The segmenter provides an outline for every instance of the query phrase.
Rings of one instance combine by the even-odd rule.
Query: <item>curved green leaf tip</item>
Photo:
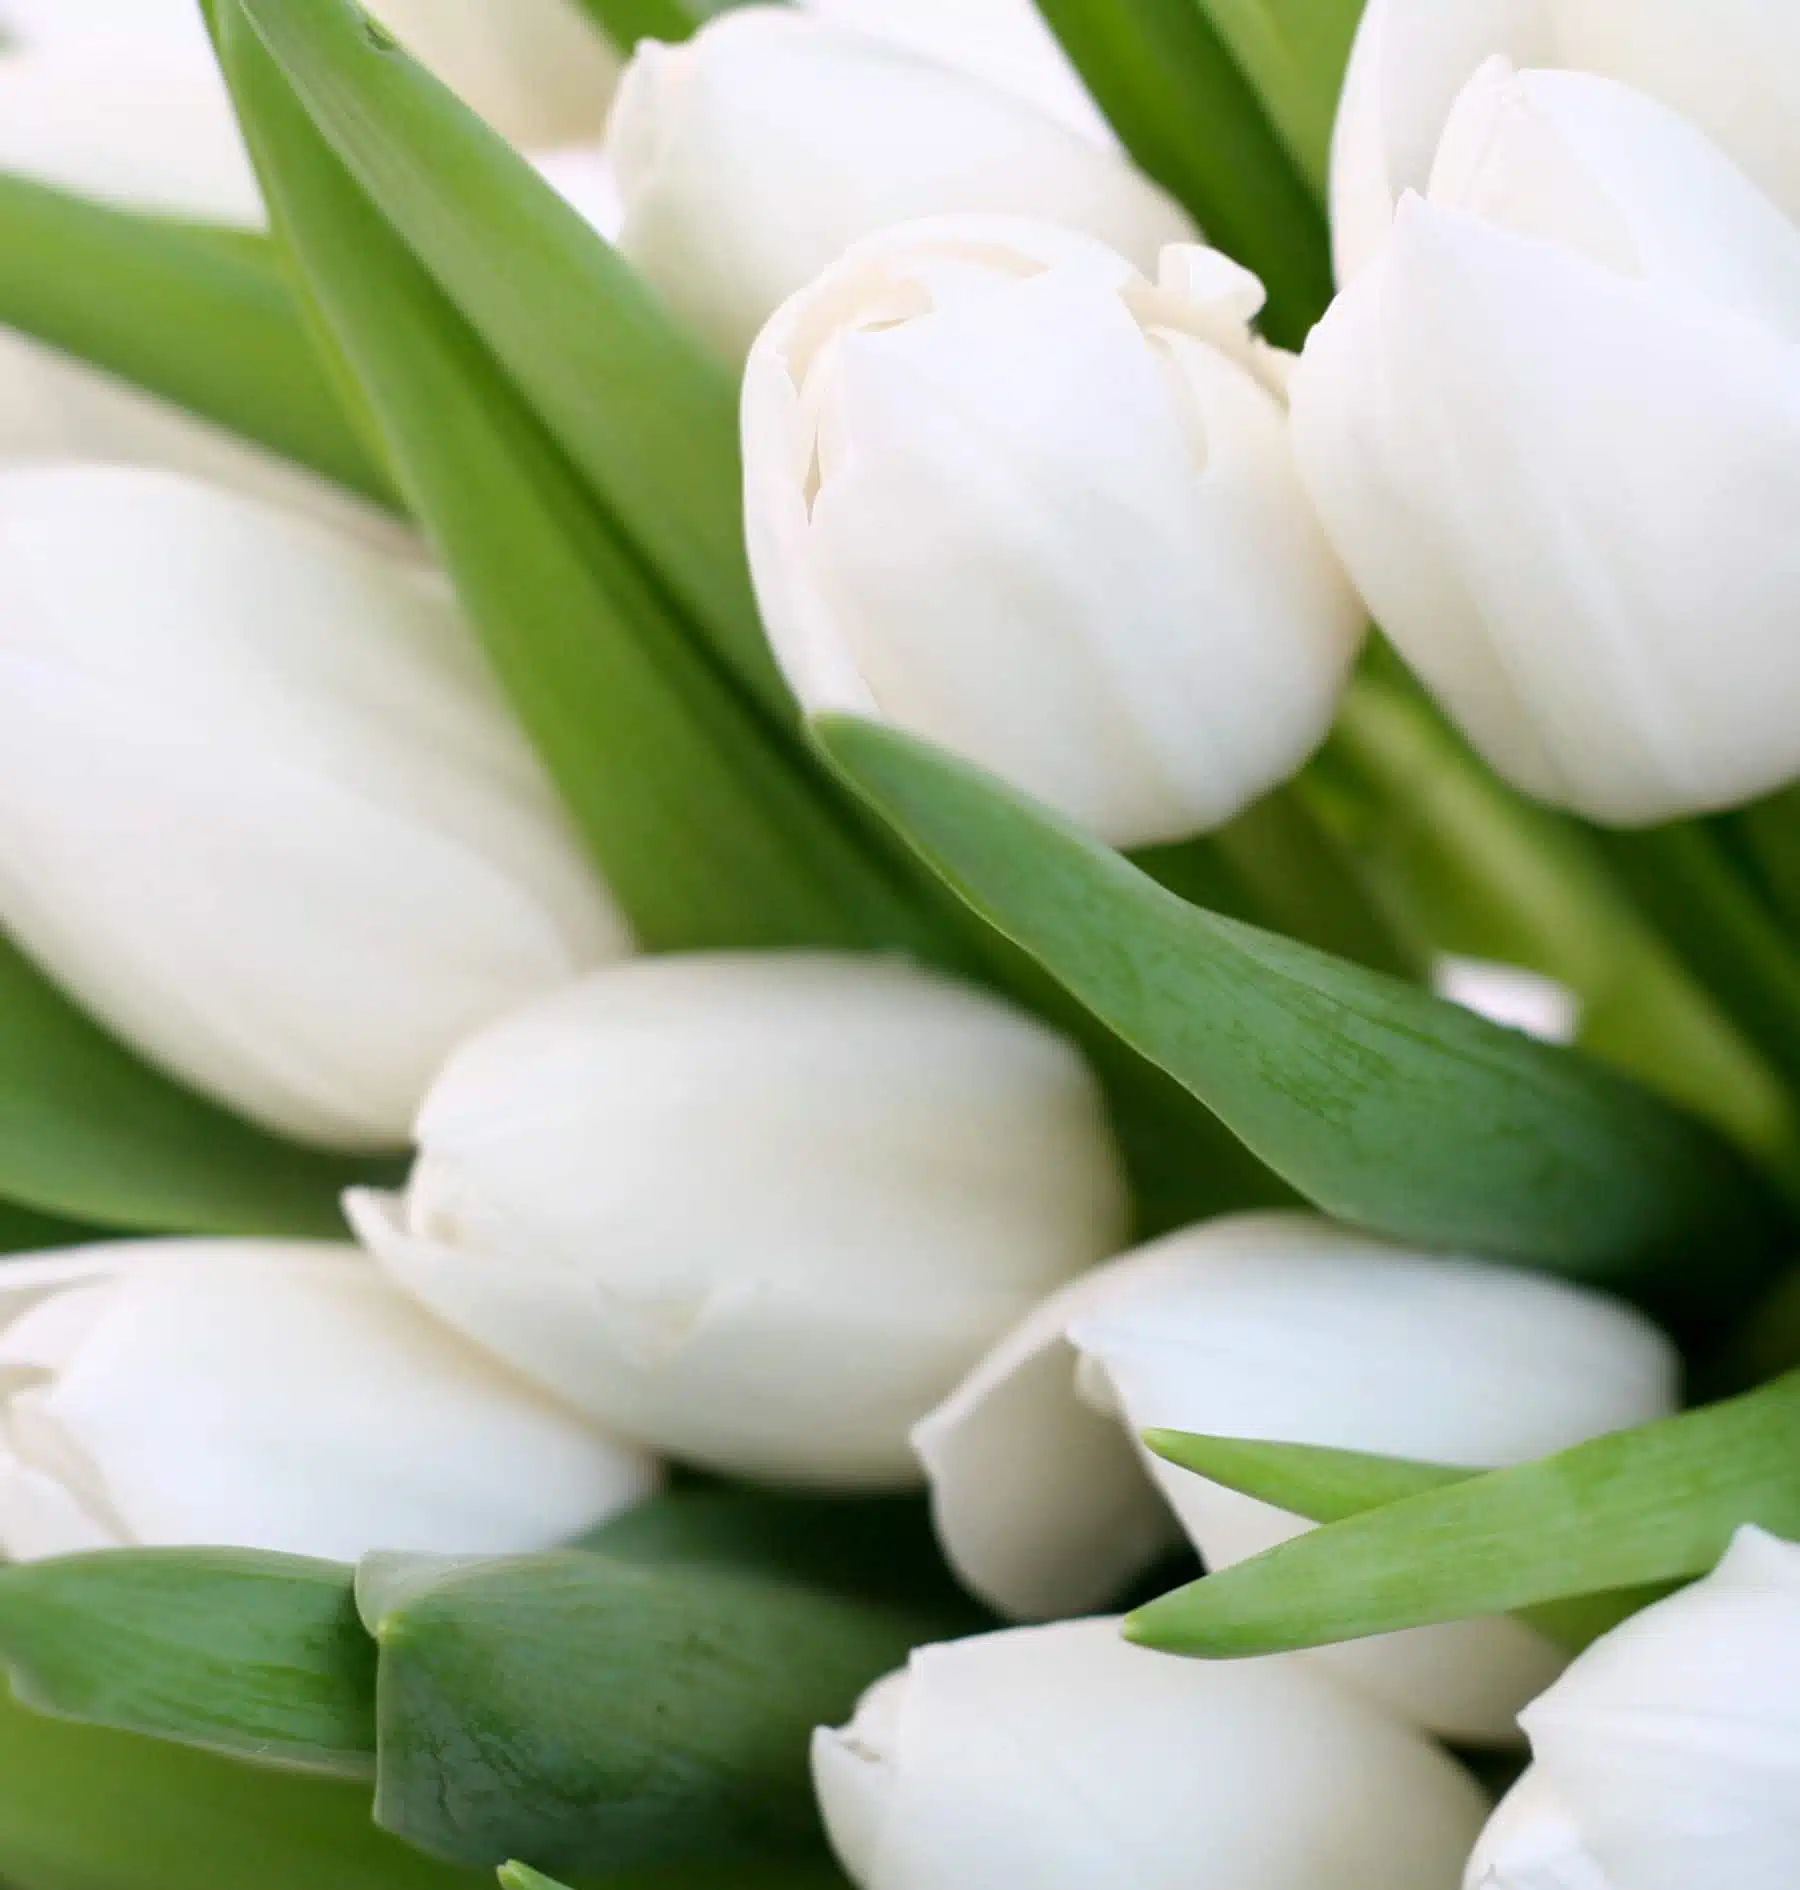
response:
[[[502,1890],[566,1890],[565,1886],[524,1864],[513,1862],[502,1867],[498,1874]]]
[[[1753,1523],[1787,1539],[1800,1540],[1800,1373],[1744,1397],[1590,1442],[1531,1464],[1444,1482],[1445,1472],[1414,1468],[1425,1486],[1416,1494],[1350,1515],[1168,1595],[1129,1617],[1127,1636],[1145,1646],[1205,1658],[1245,1659],[1462,1619],[1592,1601],[1584,1610],[1550,1616],[1580,1629],[1571,1638],[1586,1640],[1651,1599],[1660,1587],[1703,1575],[1715,1566],[1739,1528]],[[1253,1495],[1318,1493],[1338,1455],[1352,1486],[1375,1460],[1278,1446],[1183,1438],[1181,1460]],[[1316,1507],[1343,1515],[1348,1499],[1342,1492]],[[1397,1488],[1407,1467],[1390,1465],[1380,1474]]]

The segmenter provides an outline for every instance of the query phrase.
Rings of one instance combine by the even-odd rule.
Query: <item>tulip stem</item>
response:
[[[1605,832],[1598,835],[1601,849],[1635,897],[1691,971],[1709,989],[1720,1006],[1795,1090],[1800,1091],[1800,960],[1776,918],[1738,868],[1716,833],[1700,823],[1684,823],[1643,832]]]

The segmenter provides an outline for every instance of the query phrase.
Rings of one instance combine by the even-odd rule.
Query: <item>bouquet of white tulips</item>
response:
[[[0,1886],[20,1890],[674,1890],[1796,1890],[1800,1885],[1800,13],[1791,0],[159,0],[0,0],[0,1672]]]

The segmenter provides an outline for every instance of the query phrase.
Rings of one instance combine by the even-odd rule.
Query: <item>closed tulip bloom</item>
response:
[[[1290,1657],[1211,1666],[1148,1653],[1121,1640],[1117,1621],[1091,1620],[1002,1633],[924,1649],[865,1696],[848,1728],[815,1734],[812,1768],[833,1847],[860,1890],[1122,1890],[1319,1890],[1440,1890],[1454,1882],[1486,1808],[1470,1778],[1423,1737],[1308,1664]]]
[[[1503,1467],[1668,1414],[1677,1406],[1678,1366],[1672,1345],[1640,1315],[1608,1299],[1538,1275],[1463,1259],[1411,1253],[1303,1213],[1221,1219],[1154,1244],[1083,1280],[1036,1311],[916,1433],[946,1551],[971,1588],[1004,1612],[1035,1617],[1078,1611],[1111,1599],[1167,1539],[1166,1500],[1210,1568],[1230,1566],[1300,1532],[1300,1520],[1159,1461],[1150,1464],[1160,1497],[1130,1454],[1129,1437],[1153,1428],[1334,1447],[1470,1467]],[[1505,1620],[1451,1625],[1355,1643],[1311,1655],[1413,1720],[1450,1734],[1489,1741],[1512,1736],[1514,1714],[1557,1673],[1558,1652],[1527,1627]]]
[[[1800,15],[1787,0],[1370,0],[1361,23],[1340,108],[1332,171],[1332,219],[1340,279],[1349,280],[1381,250],[1403,194],[1426,189],[1445,124],[1461,89],[1490,57],[1501,56],[1516,66],[1592,73],[1629,84],[1686,117],[1718,143],[1790,217],[1800,219]]]
[[[907,226],[862,242],[781,311],[756,343],[743,400],[748,535],[757,590],[778,658],[805,706],[887,720],[974,760],[1122,846],[1176,840],[1222,824],[1298,769],[1325,734],[1362,633],[1362,613],[1317,525],[1294,468],[1283,389],[1285,359],[1252,335],[1261,285],[1212,250],[1170,248],[1154,283],[1104,245],[1048,225],[962,217]]]
[[[1024,99],[1107,148],[1116,148],[1118,140],[1032,0],[803,0],[809,11],[854,29],[885,38],[943,64],[960,68]]]
[[[440,579],[295,519],[166,474],[101,467],[0,473],[0,924],[76,998],[159,1065],[259,1122],[302,1139],[349,1148],[399,1146],[443,1058],[474,1028],[629,948],[624,923],[591,870]]]
[[[739,361],[769,316],[859,239],[898,221],[973,211],[1045,218],[1104,240],[1147,269],[1165,244],[1191,239],[1192,226],[1174,202],[1112,152],[1006,91],[891,42],[788,7],[753,6],[730,11],[680,47],[643,43],[620,84],[608,137],[627,208],[619,247],[693,330]]]
[[[1800,231],[1690,124],[1615,82],[1567,73],[1515,72],[1496,62],[1466,88],[1443,138],[1429,199],[1409,199],[1390,242],[1314,333],[1293,384],[1294,437],[1305,477],[1339,553],[1393,641],[1490,762],[1526,792],[1608,824],[1639,826],[1726,807],[1773,790],[1800,772],[1799,552],[1788,526],[1800,505]]]
[[[1467,1890],[1790,1890],[1800,1879],[1800,1548],[1746,1528],[1711,1578],[1634,1618],[1587,1652],[1522,1717],[1533,1746],[1535,1765],[1496,1815],[1468,1868]]]
[[[9,1262],[0,1281],[0,1551],[15,1561],[131,1546],[236,1546],[352,1561],[377,1548],[494,1555],[559,1546],[652,1492],[656,1466],[434,1323],[352,1248],[249,1241],[134,1242]]]
[[[905,1486],[919,1477],[906,1434],[993,1340],[1042,1294],[1110,1251],[1126,1221],[1125,1188],[1094,1080],[1070,1045],[991,998],[894,961],[799,954],[645,959],[601,973],[478,1036],[453,1058],[418,1119],[419,1156],[406,1197],[352,1196],[352,1223],[391,1274],[451,1324],[603,1422],[661,1451],[713,1469],[770,1481],[848,1489]]]

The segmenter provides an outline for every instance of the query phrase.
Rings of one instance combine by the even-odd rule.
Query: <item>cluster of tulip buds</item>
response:
[[[1183,1455],[1181,1439],[1294,1448],[1479,1479],[1678,1420],[1685,1399],[1679,1313],[1603,1266],[1537,1265],[1536,1234],[1490,1245],[1285,1161],[1283,1107],[1190,1080],[1150,1017],[1165,956],[1124,957],[1115,1039],[1040,998],[999,942],[942,955],[841,940],[667,949],[567,794],[432,517],[413,523],[22,336],[0,338],[0,928],[32,973],[155,1076],[347,1184],[339,1232],[101,1220],[0,1264],[0,1548],[11,1566],[107,1552],[228,1548],[366,1566],[388,1557],[531,1558],[627,1524],[697,1475],[821,1505],[911,1496],[986,1631],[920,1643],[812,1737],[816,1817],[858,1890],[1794,1890],[1800,1884],[1800,1527],[1718,1532],[1611,1631],[1570,1642],[1529,1599],[1207,1661],[1165,1609],[1118,1614],[1171,1566],[1218,1579],[1304,1553],[1353,1509],[1303,1512]],[[1800,779],[1800,18],[1775,0],[1369,0],[1348,66],[1328,178],[1337,296],[1293,351],[1265,338],[1265,283],[1152,182],[1026,0],[812,0],[723,10],[678,45],[647,39],[617,63],[561,0],[384,0],[373,8],[645,285],[697,354],[738,388],[747,581],[785,693],[829,732],[929,748],[1072,861],[1102,863],[1063,906],[1226,835],[1353,742],[1372,623],[1399,659],[1370,702],[1400,704],[1544,853],[1735,813]],[[0,168],[122,211],[258,240],[271,225],[200,8],[103,0],[0,0]],[[1750,1176],[1791,1125],[1779,1055],[1640,930],[1507,969],[1443,955],[1425,972],[1472,1013],[1466,1062],[1519,1054],[1559,1094],[1579,1036],[1661,1095],[1630,1092],[1672,1191],[1690,1148]],[[1208,1142],[1178,1165],[1236,1211],[1148,1213],[1119,1094],[1153,1063],[1191,1088],[1269,1167],[1234,1199]],[[1290,1103],[1318,1038],[1358,1036],[1357,985],[1293,1059],[1261,1073]],[[1608,1035],[1615,992],[1666,1008],[1650,1028]],[[1516,1762],[1499,1807],[1464,1762],[1472,1750]],[[1664,1109],[1712,1118],[1664,1164]],[[943,876],[980,909],[973,850]]]

